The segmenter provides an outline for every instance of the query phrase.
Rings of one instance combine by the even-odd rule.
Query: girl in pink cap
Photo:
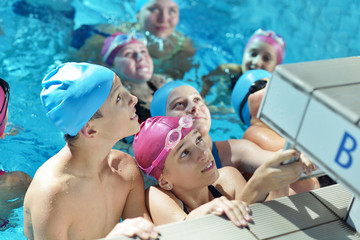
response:
[[[293,150],[278,152],[272,160],[263,164],[254,172],[254,176],[247,182],[238,170],[232,167],[225,167],[217,169],[214,157],[210,148],[200,131],[193,127],[193,117],[189,115],[184,115],[180,118],[159,116],[150,118],[143,122],[140,130],[135,136],[133,145],[135,158],[139,167],[148,175],[154,177],[158,182],[158,186],[151,186],[147,191],[147,207],[155,224],[159,225],[178,221],[191,219],[208,214],[220,215],[225,214],[236,226],[241,227],[247,226],[247,222],[251,220],[250,211],[246,204],[258,202],[274,198],[285,192],[288,184],[296,180],[301,175],[301,161],[289,165],[278,167],[282,161],[296,156],[297,152]]]
[[[257,29],[252,35],[248,41],[244,49],[242,64],[241,65],[232,63],[219,65],[215,70],[213,70],[208,74],[202,77],[204,84],[201,93],[202,97],[206,95],[214,83],[214,77],[219,80],[219,76],[227,76],[230,80],[232,90],[236,82],[242,74],[249,70],[259,69],[263,69],[271,73],[275,70],[276,65],[280,64],[283,62],[285,55],[285,48],[286,44],[283,38],[275,32],[271,30]]]
[[[20,171],[5,171],[0,168],[0,231],[1,231],[7,228],[9,224],[8,216],[12,213],[13,209],[20,208],[23,204],[23,202],[26,191],[32,179],[29,175],[24,172]],[[3,140],[5,136],[4,132],[7,123],[8,115],[8,103],[10,95],[10,91],[9,84],[4,80],[0,78],[0,135]]]
[[[139,99],[136,107],[136,111],[139,117],[140,123],[150,117],[150,106],[154,92],[168,81],[163,75],[157,74],[153,74],[153,62],[147,48],[147,40],[145,36],[140,33],[124,33],[118,32],[105,39],[101,54],[104,62],[114,70],[120,78],[125,88]]]

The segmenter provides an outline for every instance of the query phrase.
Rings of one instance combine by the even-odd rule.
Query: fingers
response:
[[[246,203],[245,203],[241,201],[233,200],[231,201],[224,197],[220,197],[220,198],[215,199],[211,202],[213,202],[214,209],[211,213],[216,215],[220,215],[225,214],[233,223],[235,225],[239,227],[244,227],[248,225],[247,222],[252,221],[252,219],[250,215],[250,210]]]
[[[311,173],[317,169],[317,167],[305,154],[301,153],[300,158],[301,163],[302,161],[303,167],[303,171],[306,175],[310,175]]]
[[[277,166],[284,162],[292,159],[295,158],[299,157],[297,151],[293,149],[288,149],[290,150],[279,150],[279,151],[275,153],[274,158],[270,161],[269,162],[270,166]]]
[[[138,218],[128,219],[127,219],[122,222],[117,224],[113,229],[107,236],[107,238],[114,237],[125,236],[129,237],[133,237],[137,236],[141,239],[155,239],[157,238],[159,234],[154,225],[154,224],[143,218],[139,217]]]

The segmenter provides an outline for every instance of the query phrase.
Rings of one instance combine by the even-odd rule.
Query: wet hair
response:
[[[74,136],[72,136],[66,133],[65,135],[64,133],[64,138],[66,142],[67,142],[70,147],[73,147],[74,146],[74,142],[78,139],[78,134],[77,134]],[[103,116],[100,111],[101,110],[97,110],[97,112],[91,117],[89,121],[92,120],[98,119],[102,117],[103,117]]]

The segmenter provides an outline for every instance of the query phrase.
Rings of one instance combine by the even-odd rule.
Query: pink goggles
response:
[[[130,34],[122,33],[118,33],[114,34],[105,40],[104,43],[103,49],[101,54],[103,55],[103,61],[107,63],[110,66],[112,66],[115,57],[118,51],[127,44],[129,43],[136,42],[140,42],[144,44],[146,47],[147,43],[147,39],[143,34],[134,32],[136,33],[128,33]],[[107,51],[104,51],[106,48],[107,47]]]
[[[162,161],[164,161],[164,155],[168,152],[172,150],[180,141],[182,136],[181,132],[182,128],[188,128],[192,127],[193,123],[192,117],[188,115],[185,115],[179,119],[179,126],[175,129],[171,129],[173,130],[169,131],[165,140],[165,146],[158,156],[147,169],[142,167],[138,164],[139,168],[140,167],[148,176],[154,168]]]

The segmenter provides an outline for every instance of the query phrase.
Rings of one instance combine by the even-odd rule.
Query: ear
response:
[[[86,123],[84,127],[81,130],[81,132],[85,137],[90,138],[94,138],[96,136],[97,132],[94,127],[93,125],[88,122],[89,123]]]
[[[173,184],[162,174],[161,174],[158,180],[158,184],[162,189],[170,191],[173,187]]]

